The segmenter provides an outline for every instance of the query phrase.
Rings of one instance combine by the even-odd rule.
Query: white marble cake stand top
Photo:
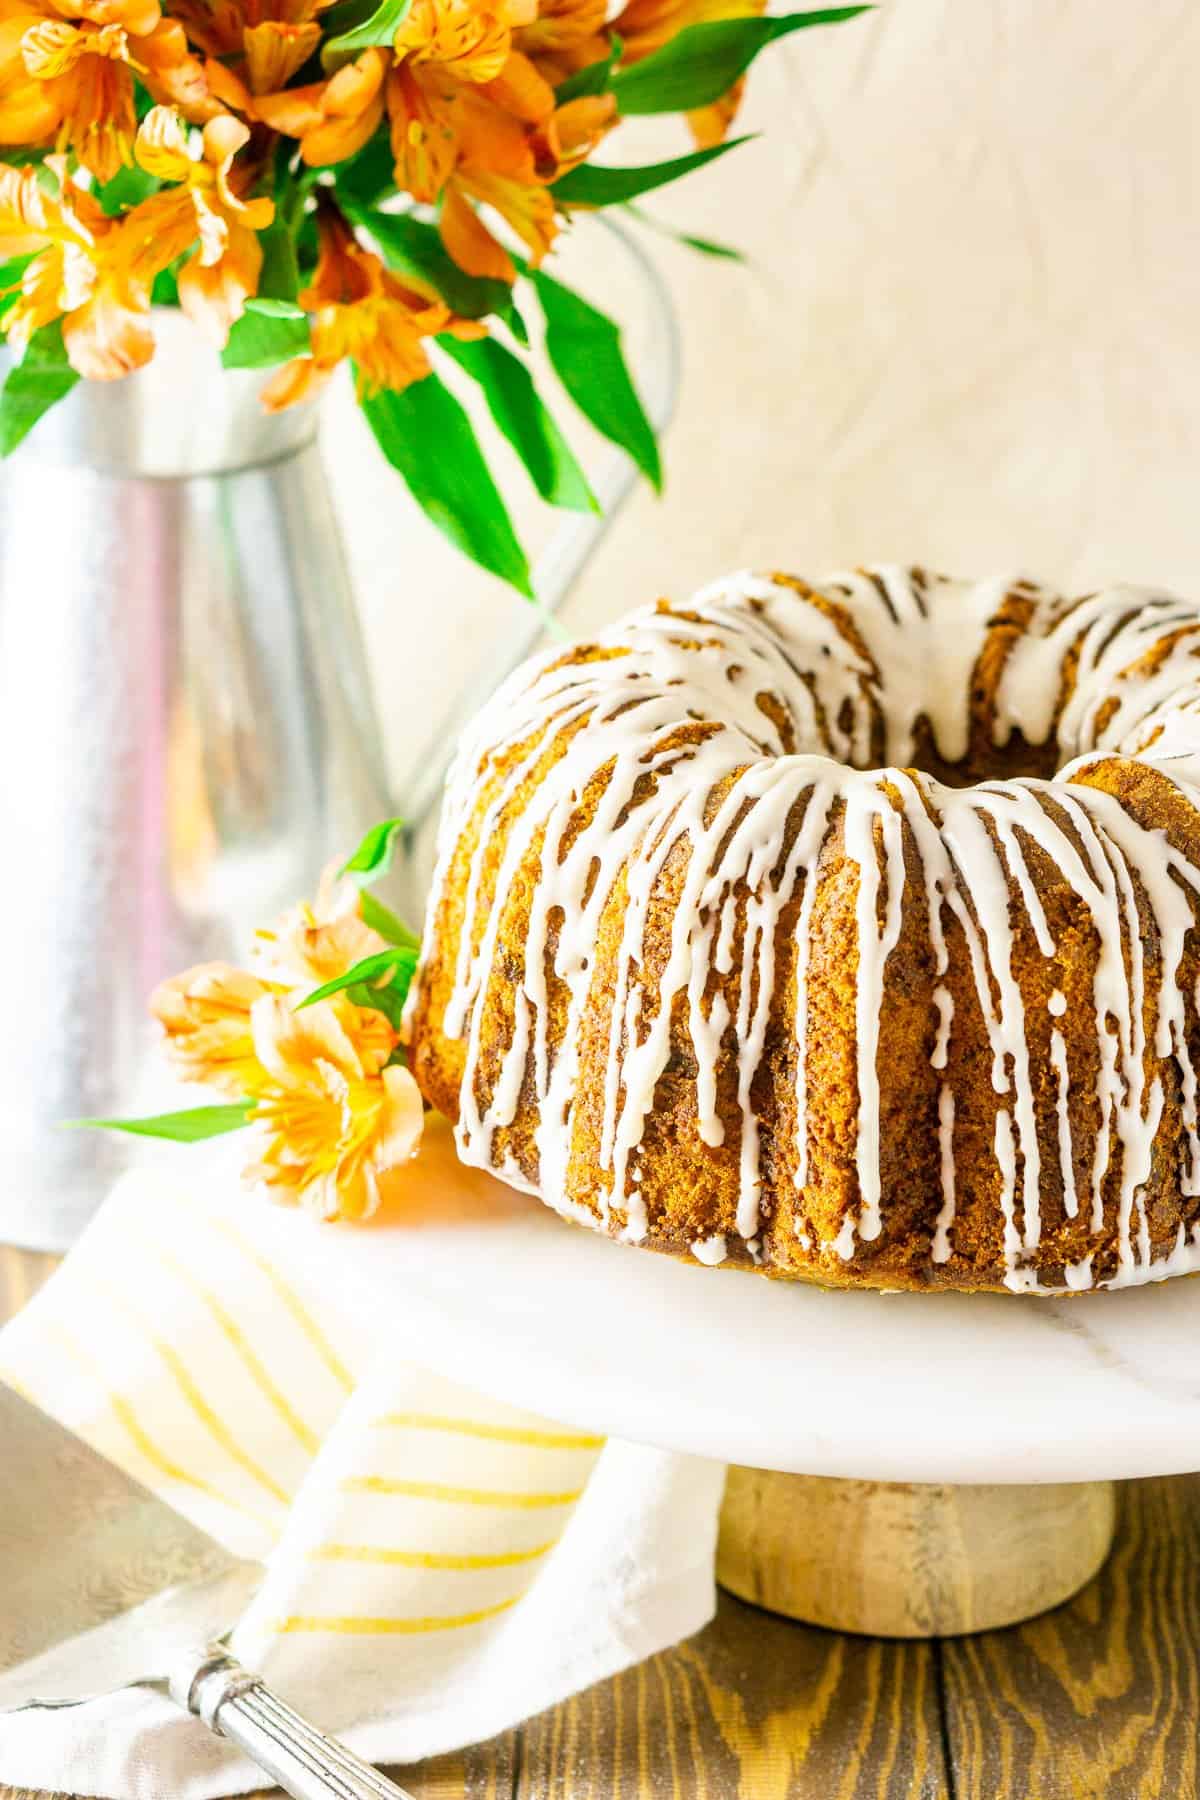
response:
[[[431,1119],[404,1207],[364,1228],[333,1227],[250,1200],[240,1208],[241,1223],[281,1265],[339,1295],[374,1331],[396,1334],[403,1352],[501,1398],[566,1422],[709,1457],[790,1472],[906,1481],[1032,1483],[1176,1473],[1200,1469],[1200,1279],[1186,1277],[1134,1290],[1055,1300],[1010,1296],[833,1292],[688,1264],[604,1240],[456,1160],[448,1126]]]

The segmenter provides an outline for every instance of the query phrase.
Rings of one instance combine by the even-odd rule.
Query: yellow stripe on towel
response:
[[[465,1488],[372,1475],[345,1477],[340,1484],[341,1491],[346,1492],[401,1496],[438,1502],[512,1509],[534,1509],[571,1505],[580,1498],[584,1490],[580,1488],[556,1493],[525,1493]]]
[[[197,1207],[213,1229],[234,1245],[268,1280],[280,1300],[334,1378],[348,1394],[354,1392],[355,1382],[321,1328],[308,1311],[294,1290],[271,1262],[262,1254],[228,1221],[216,1218]]]
[[[45,1329],[103,1392],[110,1408],[144,1460],[166,1478],[191,1488],[229,1510],[251,1519],[274,1537],[277,1533],[277,1522],[219,1490],[202,1477],[191,1473],[177,1464],[157,1444],[141,1424],[131,1403],[99,1380],[94,1361],[74,1339],[58,1323],[46,1322]]]
[[[268,1628],[280,1635],[299,1633],[332,1633],[348,1635],[414,1635],[463,1628],[487,1621],[513,1607],[524,1595],[518,1595],[497,1604],[459,1615],[404,1618],[346,1616],[292,1615],[273,1622]]]
[[[151,1328],[138,1314],[132,1304],[116,1291],[97,1283],[115,1308],[125,1314],[143,1334],[170,1373],[182,1397],[214,1439],[243,1471],[285,1507],[289,1506],[291,1497],[286,1489],[264,1470],[239,1442],[196,1385],[183,1359],[171,1345],[156,1336]]]
[[[203,1287],[177,1259],[159,1245],[153,1245],[154,1253],[168,1270],[205,1305],[263,1396],[308,1452],[314,1456],[320,1447],[320,1438],[301,1418],[272,1377],[241,1329],[215,1294]]]
[[[547,1449],[578,1450],[603,1448],[605,1438],[593,1434],[547,1431],[505,1426],[455,1417],[414,1412],[398,1412],[385,1415],[372,1423],[378,1428],[405,1428],[449,1433],[509,1444]]]
[[[539,1559],[553,1549],[559,1540],[554,1539],[530,1549],[496,1553],[460,1554],[334,1543],[317,1546],[307,1552],[308,1559],[318,1561],[342,1561],[433,1570],[470,1571],[516,1566]]]

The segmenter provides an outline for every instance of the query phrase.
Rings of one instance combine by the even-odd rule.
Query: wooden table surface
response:
[[[850,1637],[790,1623],[723,1596],[714,1622],[695,1638],[481,1746],[393,1774],[422,1800],[811,1800],[916,1800],[1198,1800],[1200,1781],[1200,1475],[1125,1484],[1116,1547],[1103,1572],[1074,1601],[1027,1625],[963,1639],[916,1643]],[[54,1258],[0,1248],[0,1321],[18,1309],[52,1270]],[[0,1800],[27,1800],[1,1787]]]

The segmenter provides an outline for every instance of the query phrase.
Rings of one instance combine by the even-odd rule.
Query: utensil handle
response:
[[[215,1651],[196,1670],[170,1683],[173,1697],[214,1731],[240,1746],[265,1773],[297,1800],[412,1800],[412,1796],[332,1738],[315,1728],[272,1692],[265,1683],[222,1652]]]

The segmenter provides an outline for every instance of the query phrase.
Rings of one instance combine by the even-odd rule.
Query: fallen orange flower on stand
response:
[[[415,1155],[423,1128],[423,1102],[409,1069],[389,1062],[374,1068],[374,1056],[364,1053],[328,1002],[298,1013],[285,998],[267,997],[255,1003],[251,1017],[254,1046],[267,1078],[257,1092],[251,1119],[260,1155],[246,1170],[247,1180],[262,1182],[275,1198],[299,1203],[326,1219],[365,1219],[378,1210],[385,1178]]]
[[[220,1110],[216,1130],[248,1129],[251,1146],[245,1178],[281,1201],[302,1205],[324,1219],[364,1219],[377,1210],[391,1176],[417,1153],[423,1127],[423,1103],[401,1049],[400,1011],[416,961],[415,939],[379,903],[368,900],[352,874],[327,870],[314,902],[299,904],[256,938],[257,972],[223,964],[200,965],[160,984],[151,997],[150,1008],[162,1028],[167,1056],[183,1079],[208,1085],[236,1104]],[[194,1130],[195,1112],[139,1121],[105,1122],[169,1139],[214,1133]],[[372,836],[379,872],[387,868],[395,824]],[[366,921],[367,905],[388,934]]]

